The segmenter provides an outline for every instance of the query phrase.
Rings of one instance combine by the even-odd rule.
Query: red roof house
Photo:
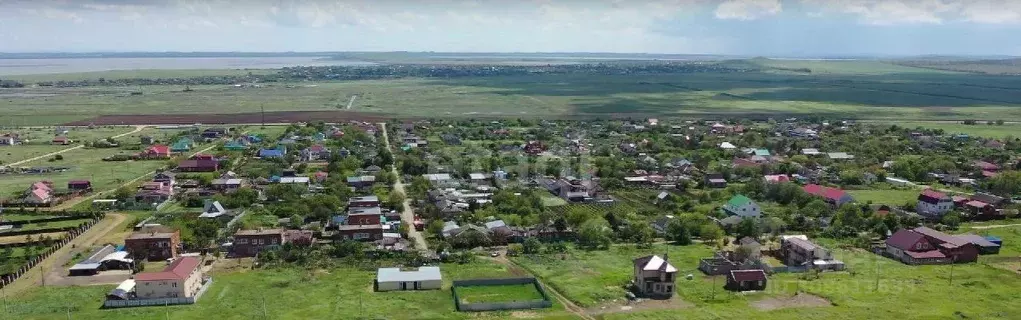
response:
[[[999,166],[996,165],[985,161],[978,160],[972,163],[975,167],[980,169],[984,171],[990,171],[994,172],[1000,170]]]
[[[65,136],[55,136],[51,141],[52,144],[62,145],[66,145],[70,143],[72,141]]]
[[[88,180],[71,180],[70,182],[69,180],[67,187],[71,190],[91,190],[92,188],[91,182]]]
[[[977,247],[967,240],[950,235],[925,227],[921,227],[911,230],[904,229],[897,232],[886,240],[887,254],[907,264],[935,264],[972,262],[977,261],[978,251]]]
[[[149,147],[141,153],[139,155],[140,158],[151,159],[163,159],[170,158],[170,147],[165,145],[154,145]]]
[[[826,187],[814,184],[808,184],[803,187],[803,190],[807,193],[823,198],[827,202],[834,206],[840,206],[846,203],[852,202],[853,198],[843,190],[836,188]]]
[[[191,160],[215,160],[214,156],[209,154],[207,154],[197,153],[190,157]]]

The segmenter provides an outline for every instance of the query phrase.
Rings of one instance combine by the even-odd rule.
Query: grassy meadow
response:
[[[849,190],[847,191],[854,199],[860,203],[866,203],[870,202],[876,204],[901,205],[908,203],[915,203],[921,190],[903,189],[899,189],[879,190],[873,189],[871,190]]]
[[[54,117],[86,117],[109,114],[231,113],[269,111],[344,111],[351,96],[358,96],[349,110],[407,117],[587,117],[619,114],[691,117],[754,117],[811,115],[886,120],[951,120],[967,118],[1021,120],[1021,79],[1004,76],[969,74],[903,66],[875,61],[806,61],[754,59],[723,63],[760,68],[762,72],[635,75],[538,75],[522,76],[305,82],[297,83],[266,83],[261,87],[241,88],[228,85],[206,85],[189,87],[194,91],[184,93],[183,86],[53,88],[45,87],[0,90],[0,108],[8,111],[12,123],[24,125],[52,123]],[[795,72],[806,68],[813,72]],[[129,94],[141,90],[141,95]]]
[[[476,303],[499,302],[529,301],[534,300],[542,300],[543,297],[533,284],[517,284],[515,285],[481,286],[459,287],[456,289],[458,293],[461,303]]]
[[[989,125],[985,123],[981,123],[973,125],[968,125],[958,122],[909,122],[896,122],[897,126],[912,128],[920,127],[930,129],[942,129],[948,134],[966,134],[970,136],[988,138],[1003,138],[1008,136],[1021,137],[1021,124],[1017,123],[1006,123],[1002,125]]]
[[[613,310],[621,303],[612,301],[622,299],[625,286],[632,277],[631,260],[644,255],[669,253],[670,260],[679,270],[678,293],[671,301],[672,307],[642,309],[641,304],[629,311],[602,313],[602,319],[788,319],[796,318],[873,319],[879,315],[883,318],[922,319],[970,318],[983,319],[1012,319],[1021,308],[1008,302],[1021,296],[1015,289],[1021,282],[1017,274],[989,265],[996,259],[985,256],[977,263],[954,266],[952,285],[950,281],[950,266],[910,266],[860,250],[832,248],[836,257],[848,264],[848,272],[823,273],[817,278],[804,278],[798,274],[777,274],[770,277],[767,290],[763,292],[736,294],[723,290],[725,277],[708,277],[697,270],[698,258],[710,256],[711,248],[699,245],[680,247],[662,245],[647,249],[636,249],[631,246],[618,246],[606,251],[574,251],[564,259],[549,257],[517,257],[515,261],[536,272],[550,285],[560,289],[569,299],[591,310]],[[781,303],[792,299],[799,290],[830,302],[820,304],[795,306]],[[761,304],[772,304],[772,308],[762,308]],[[687,274],[694,275],[692,280],[684,279]]]
[[[549,319],[575,319],[557,303],[553,308],[516,313],[510,312],[462,313],[456,312],[449,288],[452,279],[512,276],[506,267],[492,263],[478,262],[466,265],[446,264],[441,266],[445,284],[442,290],[394,292],[374,292],[372,286],[376,271],[351,268],[341,268],[312,272],[296,269],[250,270],[213,274],[214,283],[196,305],[99,310],[105,294],[115,286],[95,286],[58,288],[48,287],[32,289],[26,293],[9,299],[8,312],[0,312],[0,320],[66,319],[69,309],[73,319],[150,319],[168,317],[172,319],[413,319],[509,319],[521,314]]]
[[[32,183],[42,180],[48,180],[53,182],[57,189],[63,189],[70,180],[84,179],[91,180],[94,190],[99,191],[115,188],[128,181],[166,165],[166,161],[132,161],[112,162],[102,161],[103,158],[117,154],[132,154],[138,151],[120,150],[115,148],[107,149],[86,149],[82,148],[62,153],[63,160],[51,161],[41,159],[20,165],[29,167],[38,166],[54,166],[69,167],[70,169],[64,172],[52,172],[41,174],[9,174],[0,179],[0,196],[7,197],[24,190]]]

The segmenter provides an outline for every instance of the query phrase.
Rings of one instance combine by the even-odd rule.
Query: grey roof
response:
[[[405,271],[398,268],[379,268],[377,274],[377,282],[410,282],[419,281],[442,280],[442,276],[439,267],[430,266],[432,267],[420,267],[416,270],[409,270]]]
[[[494,221],[486,222],[485,225],[487,229],[493,229],[501,227],[506,227],[506,223],[502,220],[496,220]]]
[[[382,214],[381,208],[377,206],[373,207],[353,207],[348,209],[348,214]]]
[[[83,263],[85,262],[76,264],[69,268],[69,270],[93,270],[97,269],[102,265],[99,263]]]
[[[349,198],[349,202],[359,201],[370,202],[378,202],[379,200],[378,196],[372,195],[370,196],[353,197]]]
[[[443,173],[440,173],[436,174],[424,174],[423,177],[430,181],[441,181],[450,180],[452,179],[450,175],[451,174]]]

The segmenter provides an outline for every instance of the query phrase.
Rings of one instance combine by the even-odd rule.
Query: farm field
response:
[[[942,129],[948,134],[966,134],[970,136],[989,138],[1003,138],[1008,136],[1021,137],[1021,124],[1017,123],[1006,123],[1003,125],[989,125],[985,123],[981,123],[973,125],[966,125],[962,123],[936,122],[914,122],[909,121],[905,122],[898,122],[892,123],[898,126],[912,128],[919,127],[931,129]]]
[[[115,70],[91,72],[47,74],[25,75],[16,75],[6,76],[5,78],[22,82],[61,81],[73,81],[104,78],[108,80],[123,79],[148,78],[180,78],[214,76],[241,76],[251,74],[265,74],[273,72],[273,70],[267,69],[140,69],[138,70]]]
[[[64,160],[50,162],[42,159],[24,164],[23,166],[58,166],[71,167],[67,172],[55,172],[40,174],[16,174],[4,175],[0,182],[0,195],[8,197],[27,188],[32,183],[42,180],[48,180],[53,182],[57,189],[65,188],[68,181],[78,179],[87,179],[92,181],[93,189],[99,191],[115,188],[121,184],[165,165],[167,161],[136,161],[110,162],[102,161],[103,158],[116,154],[130,154],[138,151],[132,151],[114,149],[76,149],[62,154]]]
[[[58,151],[72,147],[72,146],[37,145],[17,145],[15,146],[4,146],[0,147],[0,165],[17,162],[23,160],[28,159]]]
[[[330,319],[342,314],[365,318],[416,319],[512,319],[512,312],[460,313],[455,311],[449,288],[451,279],[512,276],[503,266],[492,263],[480,262],[466,265],[445,264],[441,266],[445,284],[442,290],[395,292],[373,292],[372,285],[376,270],[368,271],[350,268],[342,268],[310,272],[297,269],[262,270],[212,274],[214,283],[197,304],[188,306],[152,307],[103,310],[99,309],[102,299],[115,286],[99,286],[56,288],[48,287],[34,288],[22,295],[10,298],[9,312],[0,313],[0,319],[65,319],[69,308],[74,319],[144,319],[161,318],[168,315],[174,319]],[[550,309],[525,311],[526,314],[547,319],[574,319],[561,305],[556,305]]]
[[[901,205],[908,203],[916,203],[920,190],[902,189],[874,190],[849,190],[847,191],[858,203],[866,203],[870,202],[876,204]]]
[[[543,300],[543,297],[533,284],[519,284],[516,285],[480,286],[458,287],[457,292],[462,303],[510,302],[517,301]]]
[[[92,219],[83,218],[81,219],[53,222],[35,223],[23,225],[22,228],[16,230],[26,231],[53,228],[74,227]],[[0,231],[0,236],[4,235]]]
[[[902,66],[873,61],[783,61],[754,59],[729,63],[761,68],[764,72],[636,75],[539,75],[521,76],[339,81],[264,84],[260,87],[237,87],[226,85],[191,86],[192,91],[184,93],[184,86],[48,88],[5,89],[8,97],[0,101],[0,106],[22,124],[51,122],[53,117],[110,115],[246,113],[297,111],[320,111],[359,117],[362,113],[401,117],[545,117],[566,118],[623,115],[643,116],[716,117],[722,116],[760,118],[790,115],[817,115],[884,120],[936,120],[985,119],[1021,120],[1020,79],[1003,76],[968,74]],[[358,96],[350,110],[345,109],[350,96]],[[804,67],[814,71],[807,73],[788,71]],[[141,90],[141,95],[129,94]]]
[[[648,254],[669,254],[670,260],[679,270],[678,290],[674,307],[632,311],[601,314],[603,319],[780,319],[803,318],[872,319],[879,313],[883,318],[926,319],[961,317],[988,319],[1012,319],[1021,307],[1002,302],[1018,295],[1014,289],[1021,281],[1014,273],[991,267],[985,262],[994,260],[985,256],[977,263],[954,266],[953,284],[950,284],[950,266],[910,266],[863,251],[833,248],[835,257],[847,263],[849,272],[823,273],[819,279],[805,280],[797,274],[778,274],[770,277],[767,291],[753,294],[733,294],[722,289],[724,280],[721,276],[716,282],[715,298],[713,298],[713,281],[695,269],[699,258],[709,255],[710,248],[695,245],[686,247],[656,246],[650,249],[638,249],[628,246],[615,247],[609,251],[573,252],[565,259],[518,257],[515,261],[537,272],[550,285],[561,289],[568,298],[591,309],[596,306],[615,306],[609,299],[621,299],[624,286],[631,278],[631,259]],[[794,308],[776,301],[791,301],[798,290],[816,296],[815,306]],[[694,280],[684,280],[686,274],[693,274]],[[831,304],[817,303],[827,299]],[[892,304],[888,301],[900,301],[904,303]]]

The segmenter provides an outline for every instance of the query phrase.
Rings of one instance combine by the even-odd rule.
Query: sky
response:
[[[426,51],[449,52],[591,52],[713,54],[780,56],[894,55],[1021,55],[1021,0],[373,0],[132,0],[0,0],[0,52],[186,51]]]

